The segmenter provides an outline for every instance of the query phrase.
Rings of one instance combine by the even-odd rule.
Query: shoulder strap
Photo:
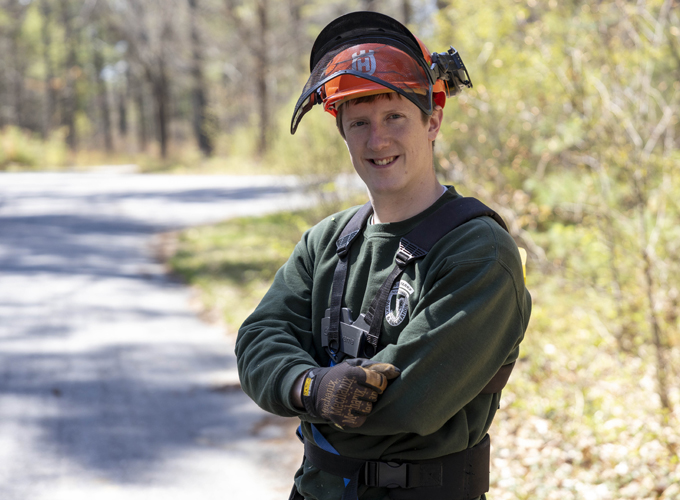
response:
[[[428,252],[436,242],[449,232],[461,225],[475,218],[486,216],[493,218],[504,230],[509,231],[503,220],[497,213],[475,198],[469,197],[462,197],[454,200],[444,205],[430,215],[402,239],[415,245]]]
[[[341,257],[346,254],[363,227],[365,226],[369,218],[373,212],[373,208],[370,202],[368,202],[357,211],[344,228],[336,242],[337,252]]]
[[[507,227],[501,217],[494,211],[475,198],[463,197],[447,203],[424,219],[420,224],[400,240],[399,249],[395,257],[395,266],[373,300],[365,317],[366,322],[370,327],[367,337],[376,353],[383,320],[382,313],[386,306],[388,296],[394,285],[401,275],[408,264],[426,255],[434,245],[438,241],[446,234],[472,219],[484,216],[488,216],[494,219],[504,230],[508,231]]]
[[[373,212],[373,207],[369,201],[355,213],[343,230],[336,243],[339,260],[334,273],[331,293],[330,310],[330,319],[328,333],[328,344],[331,356],[335,362],[339,361],[339,339],[340,317],[342,305],[342,300],[347,277],[349,249]]]

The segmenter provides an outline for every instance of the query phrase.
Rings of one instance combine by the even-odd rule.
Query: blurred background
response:
[[[291,112],[309,73],[309,51],[316,35],[331,19],[353,10],[378,10],[403,22],[433,50],[459,49],[475,87],[447,103],[444,126],[436,144],[436,168],[443,182],[455,184],[463,194],[479,197],[504,216],[517,243],[528,251],[527,283],[534,299],[534,310],[521,358],[494,424],[493,499],[680,499],[680,322],[677,316],[680,302],[680,4],[675,0],[490,0],[480,3],[451,0],[181,0],[0,0],[0,171],[75,170],[103,164],[132,164],[141,172],[258,174],[281,173],[312,177],[322,192],[333,192],[335,176],[352,170],[333,120],[318,109],[308,114],[294,137],[289,134]],[[175,271],[203,290],[203,298],[233,331],[251,308],[301,231],[313,222],[313,216],[293,215],[267,221],[268,246],[282,251],[252,268],[250,274],[234,276],[224,254],[197,257],[209,240],[215,249],[223,243],[225,226],[185,232],[167,258]],[[247,301],[238,315],[220,303],[226,281]],[[277,236],[272,227],[295,228]],[[257,223],[243,220],[241,230]]]

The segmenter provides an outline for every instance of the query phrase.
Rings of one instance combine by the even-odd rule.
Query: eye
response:
[[[394,113],[390,115],[389,114],[388,119],[392,120],[401,118],[402,116],[402,115],[398,113]]]
[[[366,122],[362,120],[358,120],[350,123],[350,127],[353,128],[362,126],[366,124]]]

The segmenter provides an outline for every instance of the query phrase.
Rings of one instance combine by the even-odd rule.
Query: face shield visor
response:
[[[424,45],[410,33],[408,29],[390,17],[373,12],[355,12],[337,19],[327,26],[320,34],[313,47],[310,62],[311,74],[296,104],[291,123],[291,134],[295,133],[301,119],[316,104],[323,104],[325,110],[335,116],[340,105],[346,100],[380,93],[395,92],[409,100],[425,113],[431,114],[435,105],[444,105],[446,95],[451,96],[456,94],[464,87],[472,87],[467,71],[458,53],[452,48],[446,53],[429,55]]]
[[[424,65],[420,64],[415,57],[408,54],[404,47],[400,48],[383,43],[346,44],[325,54],[313,70],[296,105],[291,126],[291,133],[294,133],[303,115],[311,109],[314,104],[323,104],[325,110],[335,115],[338,106],[347,99],[381,93],[396,92],[408,99],[428,115],[432,113],[432,98],[433,84]]]

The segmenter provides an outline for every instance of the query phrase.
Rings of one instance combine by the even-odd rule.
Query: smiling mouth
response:
[[[380,159],[371,159],[370,161],[376,165],[379,166],[384,166],[389,164],[396,160],[397,156],[393,156],[391,157]]]

